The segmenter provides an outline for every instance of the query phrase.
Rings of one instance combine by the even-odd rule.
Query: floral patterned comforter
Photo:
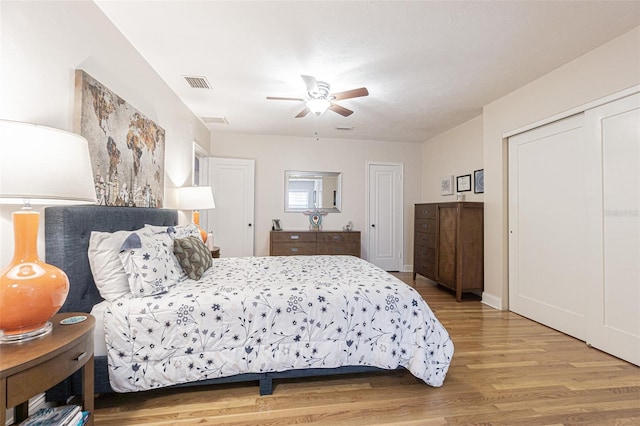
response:
[[[368,366],[392,369],[402,366],[431,386],[442,386],[454,351],[449,335],[417,291],[390,274],[361,259],[348,256],[291,256],[285,257],[215,258],[213,265],[199,281],[185,280],[171,287],[167,293],[142,298],[126,295],[112,302],[105,313],[105,329],[111,387],[118,392],[130,392],[243,373],[257,373],[309,368],[330,368],[347,365]]]

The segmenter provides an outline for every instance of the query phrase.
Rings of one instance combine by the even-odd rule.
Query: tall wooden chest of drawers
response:
[[[448,203],[415,204],[414,255],[413,280],[419,274],[455,291],[457,300],[460,301],[464,292],[477,291],[483,291],[483,203],[473,202],[452,202]]]
[[[270,238],[270,255],[275,256],[302,255],[351,255],[360,257],[361,247],[361,235],[359,231],[352,231],[348,232],[340,231],[271,231]]]

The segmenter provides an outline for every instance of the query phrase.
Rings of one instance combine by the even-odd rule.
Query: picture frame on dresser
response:
[[[468,175],[457,176],[456,181],[456,192],[464,192],[471,191],[471,174],[466,174]]]
[[[450,176],[445,176],[440,178],[440,194],[444,196],[445,195],[453,195],[453,175],[448,175]]]

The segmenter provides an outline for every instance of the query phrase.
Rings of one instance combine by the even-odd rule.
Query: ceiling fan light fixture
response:
[[[306,102],[307,108],[316,115],[318,116],[325,112],[329,108],[331,104],[328,100],[319,98],[312,98]]]
[[[365,96],[369,95],[368,90],[364,87],[359,88],[336,93],[330,93],[330,86],[327,82],[317,81],[314,76],[301,75],[307,87],[307,92],[308,98],[277,97],[267,96],[267,100],[278,100],[299,101],[305,103],[305,108],[296,115],[295,118],[302,118],[306,116],[311,112],[318,116],[322,115],[328,109],[344,117],[350,116],[353,111],[335,103],[337,101]]]

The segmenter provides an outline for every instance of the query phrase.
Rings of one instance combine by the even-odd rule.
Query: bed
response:
[[[211,267],[197,280],[186,278],[154,294],[140,295],[133,291],[110,301],[104,300],[94,281],[89,262],[88,249],[92,231],[107,233],[138,230],[151,224],[156,232],[177,226],[177,210],[91,206],[58,206],[45,209],[45,244],[46,260],[64,270],[70,278],[70,293],[61,312],[92,312],[96,319],[95,393],[143,391],[160,388],[257,380],[261,396],[272,394],[274,379],[387,370],[404,368],[429,385],[437,387],[443,384],[453,353],[453,345],[448,334],[425,302],[414,289],[366,261],[350,256],[306,256],[227,258],[212,259]],[[59,401],[80,392],[80,379],[76,376],[49,391],[46,399]]]

